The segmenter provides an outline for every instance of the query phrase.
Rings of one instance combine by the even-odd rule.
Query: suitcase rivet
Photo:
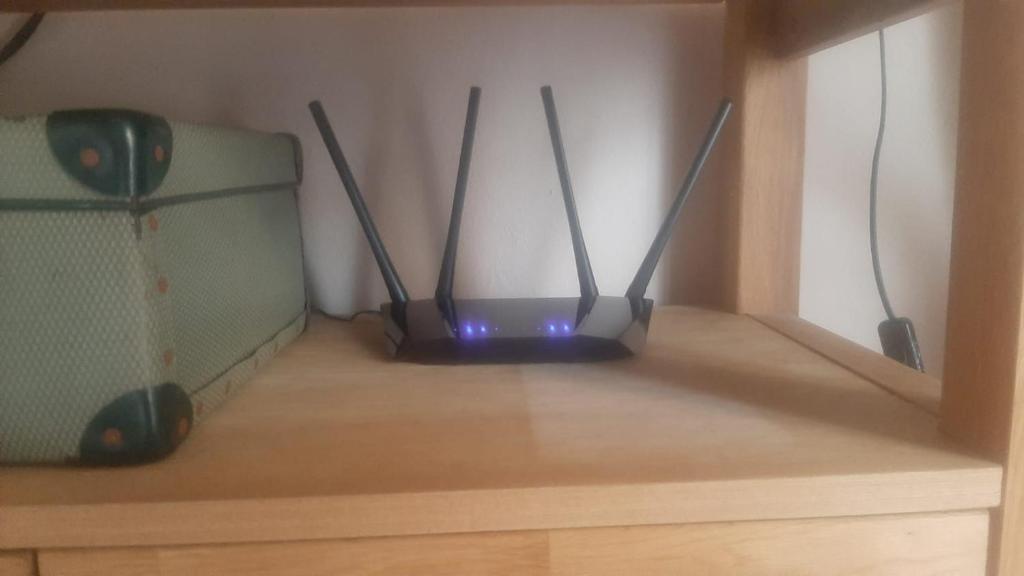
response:
[[[165,150],[162,145],[157,144],[154,149],[154,156],[155,160],[159,163],[163,162],[165,158]]]
[[[90,147],[81,149],[79,158],[82,166],[86,168],[93,169],[99,166],[101,159],[100,153],[97,149]]]
[[[123,436],[121,431],[116,428],[109,428],[104,431],[102,438],[102,441],[105,446],[109,448],[116,449],[121,448],[123,444]]]
[[[151,214],[147,216],[147,224],[149,229],[153,232],[158,231],[159,227],[159,221],[155,215]]]
[[[164,277],[162,276],[158,278],[157,285],[158,292],[161,294],[165,294],[169,288],[169,281]]]
[[[186,417],[179,418],[177,429],[177,433],[179,441],[184,439],[188,435],[190,427],[190,423]]]

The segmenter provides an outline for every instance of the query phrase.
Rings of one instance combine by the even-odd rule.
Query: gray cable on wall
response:
[[[886,129],[888,98],[885,33],[883,29],[878,32],[879,44],[881,89],[879,125],[872,162],[869,195],[869,230],[870,252],[875,282],[886,317],[877,327],[884,354],[888,357],[898,361],[911,368],[924,372],[924,366],[913,324],[909,318],[897,317],[893,309],[885,286],[879,257],[877,212],[878,182],[881,154]]]
[[[881,302],[887,317],[891,320],[896,318],[886,290],[881,269],[878,246],[877,219],[877,199],[880,158],[886,129],[887,113],[887,76],[885,39],[884,30],[879,30],[878,35],[879,41],[881,88],[881,105],[878,130],[871,170],[869,197],[869,224],[870,250],[875,281]]]

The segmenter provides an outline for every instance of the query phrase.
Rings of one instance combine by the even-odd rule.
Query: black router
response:
[[[551,87],[542,87],[541,92],[568,219],[581,294],[575,298],[456,299],[452,296],[455,262],[481,91],[478,87],[471,88],[450,222],[435,298],[411,301],[388,255],[324,111],[318,100],[308,105],[367,238],[392,301],[381,306],[392,353],[401,359],[430,364],[476,363],[576,362],[614,359],[638,354],[644,345],[654,303],[644,295],[683,206],[693,188],[731,110],[731,101],[723,100],[700,149],[649,250],[624,296],[599,296],[579,222]]]

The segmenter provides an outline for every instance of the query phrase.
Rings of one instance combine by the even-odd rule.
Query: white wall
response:
[[[886,30],[889,89],[888,127],[880,166],[878,219],[881,261],[889,295],[896,313],[913,319],[918,333],[927,371],[941,376],[944,339],[957,134],[961,6],[953,5]],[[873,280],[868,244],[868,193],[870,169],[879,115],[879,56],[877,35],[870,35],[815,55],[810,60],[805,175],[800,310],[801,316],[878,351],[877,326],[884,316]]]
[[[548,82],[554,86],[581,218],[600,289],[607,293],[622,293],[637,267],[721,95],[722,6],[578,7],[203,11],[50,15],[22,53],[0,72],[0,110],[7,114],[40,113],[56,108],[106,106],[141,108],[178,119],[298,133],[306,151],[306,177],[301,202],[309,277],[316,303],[335,313],[374,306],[387,295],[306,108],[308,100],[321,97],[410,293],[428,298],[433,292],[450,207],[469,86],[479,84],[483,93],[460,252],[456,291],[465,295],[570,295],[578,293],[570,243],[538,87]],[[13,18],[0,19],[0,31],[11,30]]]
[[[344,312],[376,305],[386,294],[304,105],[312,98],[323,98],[408,289],[415,295],[431,295],[450,205],[468,89],[474,82],[484,88],[460,257],[457,291],[469,295],[550,295],[576,293],[571,251],[538,89],[544,82],[554,84],[585,232],[601,290],[620,293],[628,283],[719,97],[723,6],[610,7],[367,9],[292,11],[200,11],[51,15],[25,50],[0,71],[0,112],[16,114],[86,106],[121,106],[145,109],[176,118],[299,134],[306,148],[307,172],[301,199],[309,276],[316,301],[330,311]],[[889,29],[890,125],[882,162],[880,219],[883,266],[896,310],[916,321],[929,371],[941,370],[954,168],[959,51],[959,8],[953,7]],[[883,316],[873,285],[867,246],[867,186],[878,111],[877,39],[870,35],[811,58],[808,107],[801,315],[877,350],[876,326]],[[716,191],[701,188],[676,233],[682,237],[701,224],[700,198]],[[0,32],[9,32],[17,20],[0,16]]]

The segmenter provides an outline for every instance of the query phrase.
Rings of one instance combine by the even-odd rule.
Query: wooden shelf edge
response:
[[[941,381],[914,370],[798,317],[781,315],[751,315],[756,321],[853,372],[885,390],[933,415],[938,416],[941,397]]]
[[[885,2],[857,0],[779,0],[775,5],[773,37],[776,51],[780,56],[796,58],[808,55],[912,18],[953,3],[953,0],[890,0]]]
[[[0,530],[0,549],[134,546],[307,540],[596,527],[679,524],[899,514],[987,509],[1000,503],[1002,471],[998,465],[973,469],[750,480],[713,481],[635,486],[555,487],[435,493],[342,496],[233,501],[6,507]],[[266,518],[275,518],[273,529],[267,529]]]
[[[84,11],[145,10],[294,8],[389,7],[495,6],[577,5],[581,4],[598,5],[666,4],[677,5],[702,4],[719,4],[725,0],[12,0],[0,8],[0,13],[63,12]]]
[[[15,550],[11,551],[0,551],[0,575],[7,576],[37,576],[36,563],[36,557],[34,552],[29,550]]]
[[[824,519],[804,519],[763,522],[601,528],[249,544],[49,550],[40,550],[39,563],[45,575],[92,576],[130,573],[135,575],[186,574],[305,576],[316,574],[435,575],[599,576],[691,574],[826,574],[830,576],[928,574],[982,575],[985,571],[985,549],[989,518],[986,510],[960,512]]]

